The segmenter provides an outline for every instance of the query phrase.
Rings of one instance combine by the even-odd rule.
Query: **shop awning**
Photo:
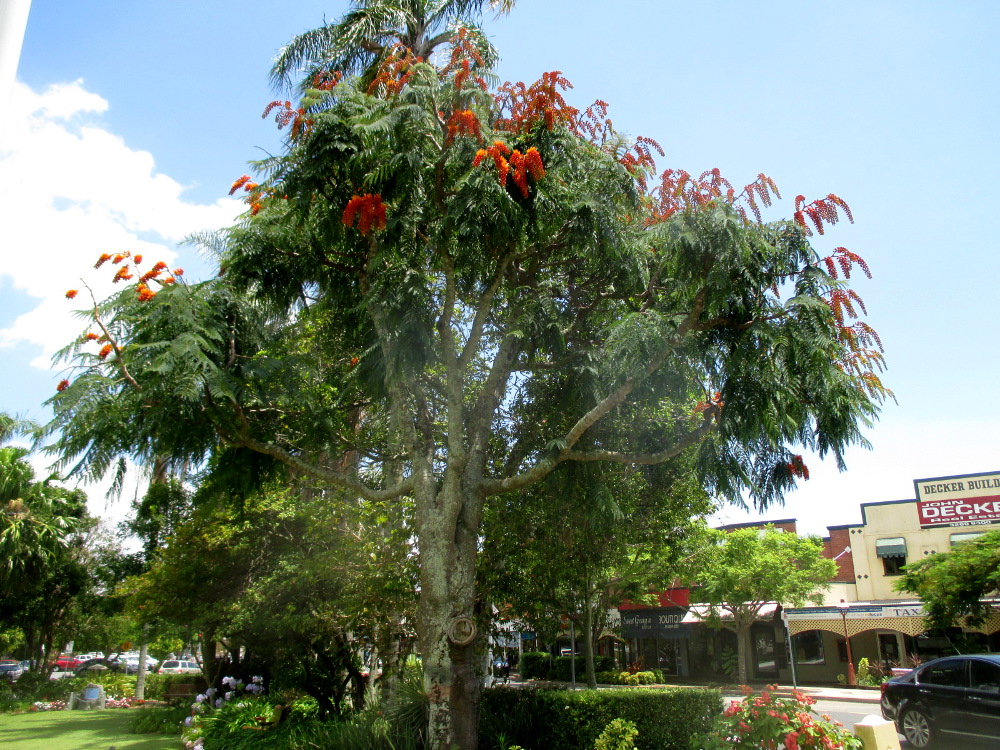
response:
[[[876,555],[881,558],[888,557],[906,556],[906,547],[905,538],[901,537],[876,540]]]
[[[682,622],[688,624],[703,623],[708,619],[711,613],[711,606],[707,604],[692,604]],[[773,618],[779,606],[777,602],[768,602],[763,605],[758,614],[758,620],[769,620]],[[722,606],[716,608],[720,619],[724,621],[733,619],[733,615]]]

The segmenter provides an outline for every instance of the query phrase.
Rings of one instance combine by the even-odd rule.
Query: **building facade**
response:
[[[877,668],[907,667],[956,650],[1000,651],[1000,600],[995,605],[996,612],[979,628],[953,628],[946,631],[927,631],[920,601],[895,589],[904,566],[989,531],[1000,530],[1000,472],[915,480],[915,499],[861,504],[862,523],[827,527],[829,535],[824,540],[824,555],[839,566],[821,605],[801,608],[782,608],[779,602],[764,612],[750,635],[755,679],[789,682],[794,676],[801,683],[833,683],[847,678],[849,652],[856,667],[863,657]],[[649,613],[648,619],[637,607],[623,613],[623,623],[635,621],[634,627],[623,629],[629,654],[672,675],[714,679],[725,671],[726,652],[735,649],[735,637],[727,631],[708,628],[698,618],[695,605],[686,605],[688,613],[667,631],[656,624],[660,615],[675,616],[685,593],[670,592],[674,608]],[[780,519],[769,523],[788,533],[797,533],[795,519]],[[721,527],[725,530],[766,524],[762,522]],[[649,628],[645,633],[637,627],[641,620]]]

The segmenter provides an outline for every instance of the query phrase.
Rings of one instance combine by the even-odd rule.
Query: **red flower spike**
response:
[[[72,299],[76,297],[78,293],[78,290],[73,289],[69,289],[71,290],[66,291],[65,296],[68,299]]]
[[[60,392],[64,391],[69,385],[69,381],[66,379],[60,381],[57,385],[56,390]]]
[[[342,215],[342,223],[346,226],[353,226],[357,220],[357,228],[362,236],[366,236],[372,229],[377,230],[385,229],[386,223],[386,208],[379,194],[367,194],[363,196],[354,195],[349,201]]]
[[[141,264],[144,257],[140,254],[133,256],[133,262],[137,264]]]
[[[184,272],[183,268],[175,268],[172,272],[174,276],[181,276],[185,273]]]
[[[110,354],[113,349],[112,345],[110,343],[104,345],[100,351],[98,356],[102,359],[104,359]]]
[[[102,253],[98,260],[95,264],[94,268],[97,269],[101,267],[104,263],[111,259],[111,256],[107,253]]]
[[[90,332],[86,334],[85,339],[86,341],[98,340],[99,338],[98,334],[91,332]]]

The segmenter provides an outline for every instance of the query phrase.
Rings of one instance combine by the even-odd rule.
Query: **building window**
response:
[[[905,556],[887,556],[881,558],[882,560],[885,576],[898,576],[902,574],[906,561]]]
[[[964,533],[954,533],[950,535],[950,542],[951,546],[967,541],[971,541],[982,536],[984,532],[966,532]]]
[[[797,665],[821,665],[825,663],[825,656],[823,644],[823,631],[812,630],[796,634],[793,638]]]
[[[894,538],[884,538],[876,540],[876,555],[882,559],[885,576],[896,576],[901,575],[903,567],[906,561],[906,547],[905,538],[901,537]]]

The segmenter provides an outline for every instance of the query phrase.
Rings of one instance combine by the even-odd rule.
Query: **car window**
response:
[[[965,670],[965,662],[961,660],[947,660],[926,666],[920,673],[918,681],[923,684],[928,684],[958,687],[966,687]]]
[[[1000,693],[1000,666],[984,661],[974,660],[970,662],[970,684],[973,689],[995,693]]]
[[[179,663],[175,661],[168,661],[163,664],[163,668],[177,668],[179,665]]]

